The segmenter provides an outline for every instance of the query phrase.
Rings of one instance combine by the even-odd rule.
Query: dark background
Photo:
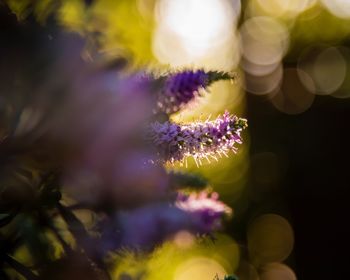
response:
[[[348,216],[350,212],[349,199],[349,180],[350,176],[349,163],[349,151],[350,135],[349,131],[350,109],[350,101],[318,96],[310,109],[299,115],[289,115],[283,114],[274,109],[266,99],[259,97],[248,95],[248,117],[250,126],[249,131],[251,135],[251,153],[262,151],[283,152],[283,156],[288,158],[288,162],[286,172],[280,183],[279,191],[266,194],[258,206],[264,208],[264,204],[268,204],[270,209],[276,211],[283,211],[287,206],[295,236],[294,255],[290,260],[298,278],[302,280],[315,279],[332,279],[336,276],[346,277],[348,274],[350,229]],[[268,201],[270,195],[275,195],[288,205],[280,206],[275,199]]]

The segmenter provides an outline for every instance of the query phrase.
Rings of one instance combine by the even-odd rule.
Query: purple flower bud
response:
[[[227,79],[233,79],[233,77],[226,73],[213,71],[207,72],[203,70],[188,70],[170,75],[166,78],[164,87],[163,87],[158,94],[157,99],[157,107],[155,112],[159,113],[160,112],[169,114],[174,113],[178,111],[191,101],[197,97],[201,95],[201,90],[206,89],[209,85],[215,81]]]
[[[230,150],[236,152],[235,143],[242,143],[240,134],[242,130],[247,127],[247,120],[233,116],[226,112],[213,121],[200,122],[184,125],[180,125],[169,122],[161,123],[155,122],[150,125],[150,138],[157,150],[160,161],[168,161],[172,163],[178,161],[182,162],[189,157],[192,156],[197,164],[201,164],[201,159],[207,159],[209,163],[211,158],[217,160],[217,156],[227,155]]]

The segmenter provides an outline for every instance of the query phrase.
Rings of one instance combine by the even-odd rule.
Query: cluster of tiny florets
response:
[[[163,112],[169,114],[174,113],[178,111],[183,108],[186,104],[193,100],[198,96],[200,96],[202,90],[207,87],[209,81],[209,77],[207,73],[202,70],[195,71],[185,71],[170,75],[165,79],[164,85],[158,94],[157,99],[157,105],[156,112]]]
[[[202,163],[202,159],[206,159],[209,163],[211,159],[216,160],[223,155],[227,156],[228,151],[236,151],[235,143],[242,144],[240,133],[247,125],[246,120],[230,114],[227,112],[213,121],[199,122],[183,125],[167,122],[163,123],[155,122],[150,125],[150,138],[158,151],[160,159],[173,163],[177,161],[182,162],[189,157],[193,157],[197,165]]]
[[[235,78],[227,73],[214,71],[194,70],[186,70],[181,72],[170,74],[164,78],[163,85],[157,96],[157,102],[155,110],[156,113],[163,112],[161,113],[171,114],[175,113],[182,109],[187,104],[199,97],[213,82],[221,80],[231,80]]]

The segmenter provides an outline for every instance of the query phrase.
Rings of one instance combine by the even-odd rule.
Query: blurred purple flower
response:
[[[222,202],[218,200],[219,196],[215,192],[209,195],[209,193],[203,191],[198,194],[196,193],[192,193],[188,195],[181,193],[179,193],[175,206],[198,217],[201,221],[202,226],[206,227],[205,231],[209,232],[218,229],[221,225],[221,220],[224,215],[232,215],[232,209]]]
[[[163,199],[167,194],[168,181],[166,172],[163,167],[144,163],[154,156],[144,142],[143,132],[147,122],[153,115],[152,110],[154,103],[150,100],[151,90],[147,82],[139,83],[139,74],[124,76],[118,71],[105,70],[96,72],[92,71],[83,74],[76,81],[63,112],[59,114],[60,118],[54,128],[55,138],[60,138],[69,143],[73,152],[70,156],[64,178],[65,185],[79,202],[98,207],[104,206],[118,208],[127,208],[139,206],[140,204]]]
[[[217,156],[227,155],[227,152],[231,150],[236,152],[235,143],[242,143],[240,134],[242,130],[247,127],[247,120],[233,116],[226,112],[213,121],[207,121],[202,123],[198,122],[185,125],[180,125],[169,122],[161,123],[155,122],[150,125],[149,137],[157,149],[161,160],[168,161],[172,163],[176,161],[184,161],[187,157],[192,156],[197,164],[201,164],[201,160],[205,158],[210,162],[210,158],[217,160]]]
[[[192,221],[192,216],[184,211],[165,203],[161,204],[155,204],[143,207],[131,212],[121,212],[118,216],[118,220],[121,231],[120,245],[123,247],[136,248],[143,250],[148,250],[153,249],[156,245],[160,244],[168,237],[181,230],[187,229],[193,231],[197,225],[193,223],[198,221]]]
[[[184,230],[188,231],[194,234],[211,234],[221,226],[221,220],[224,215],[231,214],[231,209],[223,203],[219,201],[216,193],[210,196],[203,192],[198,195],[192,194],[188,196],[184,195],[180,195],[174,205],[165,203],[153,204],[130,211],[119,212],[115,218],[114,222],[105,222],[104,227],[103,235],[101,247],[104,251],[120,249],[120,247],[135,248],[142,250],[151,250],[168,238],[173,236],[178,232]]]

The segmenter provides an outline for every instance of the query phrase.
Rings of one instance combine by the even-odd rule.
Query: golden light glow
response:
[[[212,40],[219,39],[218,31],[224,31],[226,28],[226,18],[230,17],[225,8],[225,1],[209,0],[179,0],[175,1],[171,0],[164,0],[159,3],[159,9],[161,20],[164,20],[164,24],[181,37],[187,40],[186,45],[188,47],[188,51],[194,54],[204,51],[208,47],[208,43]]]
[[[222,279],[224,274],[232,274],[237,268],[239,260],[239,247],[236,242],[226,235],[217,234],[214,236],[218,239],[214,243],[210,241],[206,242],[199,242],[195,241],[188,247],[179,247],[175,240],[177,239],[165,243],[154,252],[151,257],[147,259],[143,259],[147,265],[148,274],[144,279],[151,280],[176,279],[208,279],[213,280],[217,272]],[[118,273],[114,274],[116,278],[123,271],[129,273],[129,271],[139,266],[129,260],[128,265],[118,270]],[[180,236],[187,238],[189,233],[180,232]],[[141,260],[133,259],[136,262]]]
[[[239,1],[233,1],[234,6],[231,1],[225,0],[159,0],[155,10],[158,24],[154,35],[153,48],[154,53],[160,62],[174,66],[203,66],[219,68],[228,70],[237,65],[239,58],[238,47],[234,28],[238,17],[240,8]]]
[[[62,24],[68,28],[77,31],[81,31],[81,29],[84,24],[84,4],[80,1],[63,1],[61,8],[60,6],[59,15],[59,19]]]
[[[195,238],[192,234],[187,231],[181,231],[177,233],[176,234],[173,240],[176,245],[180,248],[184,248],[182,249],[189,248],[195,242]]]
[[[238,84],[226,81],[222,81],[214,84],[209,88],[210,93],[205,93],[203,97],[196,100],[193,104],[189,104],[189,107],[184,109],[182,112],[172,117],[176,122],[188,122],[200,119],[200,120],[205,121],[209,116],[207,115],[211,114],[212,119],[216,118],[220,114],[222,114],[223,108],[227,107],[227,105],[233,106],[238,104],[242,102],[243,94]],[[202,115],[204,111],[206,114]]]
[[[223,267],[217,262],[212,259],[200,257],[196,258],[193,258],[187,261],[178,267],[175,273],[174,280],[189,280],[187,279],[196,280],[211,280],[215,279],[215,276],[218,275],[219,279],[223,279],[227,273]]]
[[[343,18],[350,18],[350,1],[348,0],[321,0],[322,4],[327,8],[329,12],[338,17]]]
[[[302,12],[308,9],[317,3],[317,0],[256,0],[257,6],[258,4],[259,9],[261,9],[264,14],[273,16],[278,17],[286,16],[289,17],[294,17],[301,13]]]

